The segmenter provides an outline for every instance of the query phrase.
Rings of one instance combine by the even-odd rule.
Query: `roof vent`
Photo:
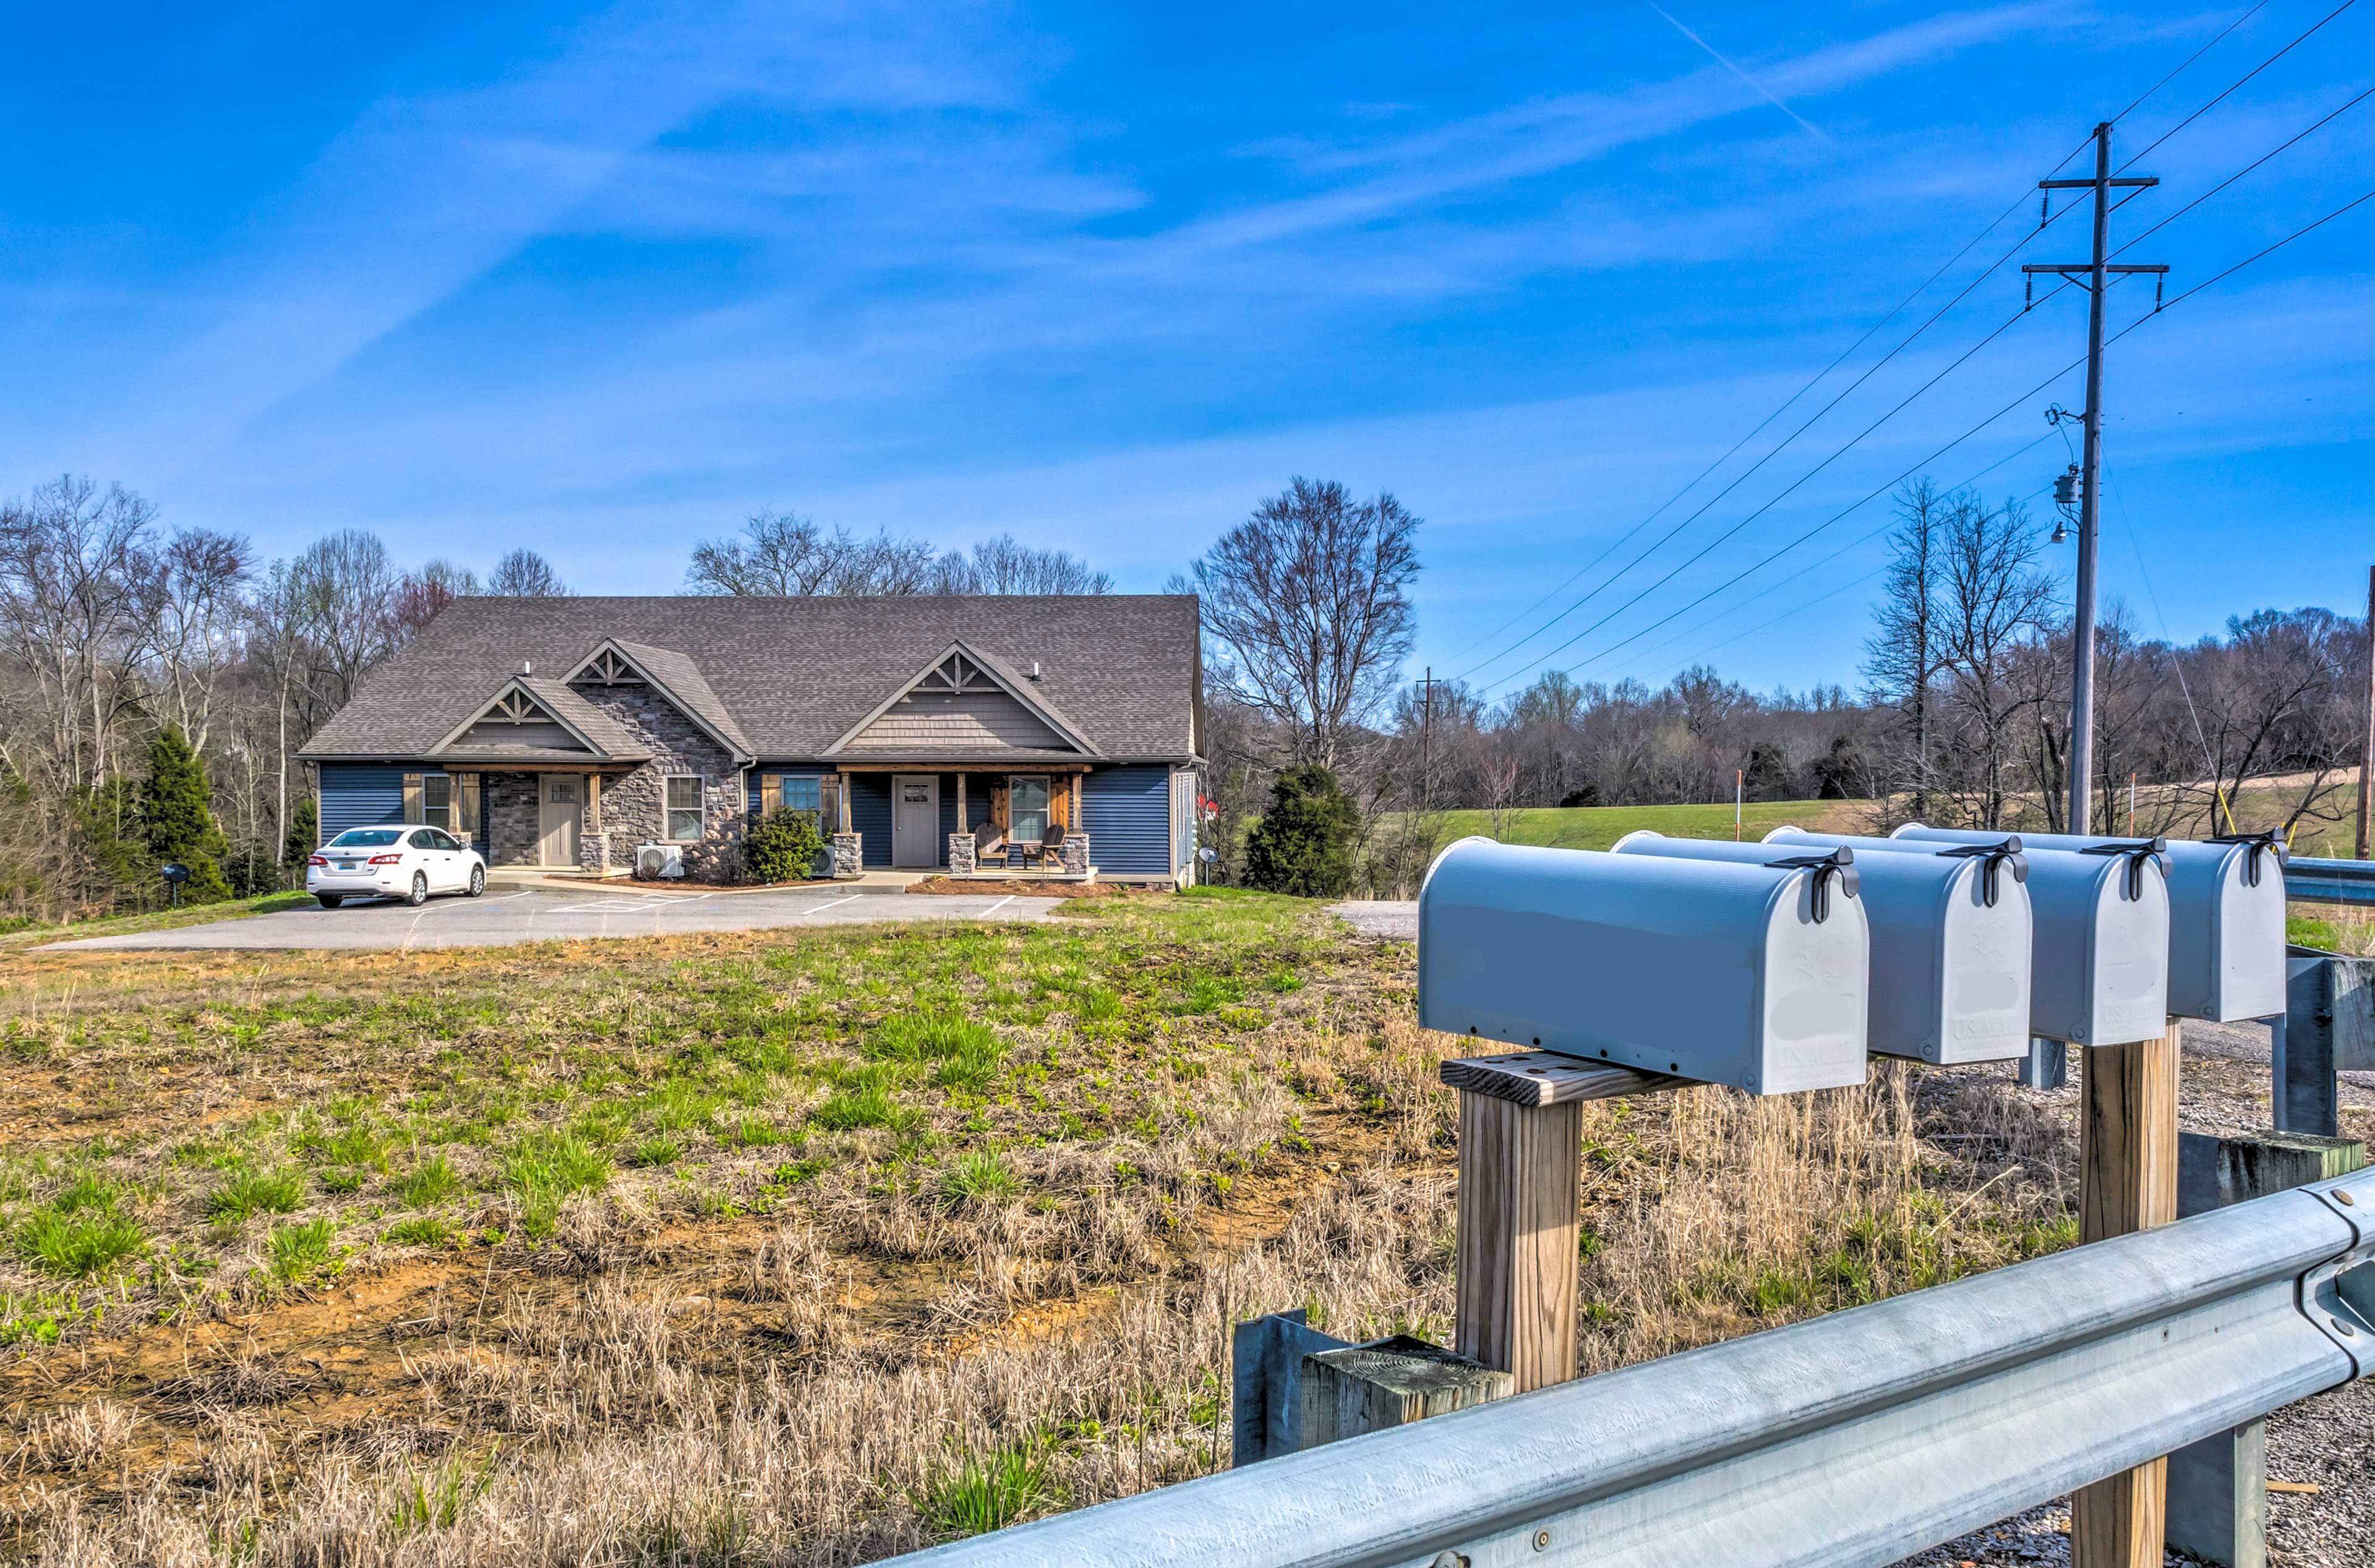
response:
[[[1034,680],[1041,679],[1041,666],[1038,661],[1033,661],[1030,666],[1029,678]]]
[[[522,673],[524,677],[533,675],[532,660],[523,659]]]

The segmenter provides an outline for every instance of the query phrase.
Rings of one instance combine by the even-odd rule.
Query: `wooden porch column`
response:
[[[845,832],[853,831],[851,827],[852,819],[850,796],[851,775],[845,771],[841,771],[836,773],[838,784],[838,798],[836,831]]]
[[[587,774],[587,832],[601,832],[603,829],[601,796],[602,775],[597,772]]]
[[[969,831],[966,808],[966,774],[961,771],[955,774],[956,784],[956,818],[958,825],[957,831],[961,834]]]
[[[2087,1048],[2083,1052],[2080,1208],[2082,1244],[2168,1224],[2178,1220],[2180,1021],[2172,1017],[2160,1039]],[[2080,1489],[2073,1494],[2072,1552],[2073,1568],[2156,1568],[2163,1559],[2168,1460],[2159,1458]]]

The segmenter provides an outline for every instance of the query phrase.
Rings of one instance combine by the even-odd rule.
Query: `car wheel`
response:
[[[324,909],[336,910],[341,906],[343,899],[340,895],[325,894],[318,894],[317,898],[320,904]]]
[[[480,897],[484,893],[486,887],[486,874],[483,866],[473,866],[467,890],[467,896],[473,898]]]
[[[411,883],[407,901],[409,905],[418,906],[424,904],[428,898],[428,882],[424,872],[416,872]]]

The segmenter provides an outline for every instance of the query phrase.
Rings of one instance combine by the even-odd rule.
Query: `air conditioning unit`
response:
[[[681,846],[670,844],[644,843],[637,849],[635,868],[638,878],[681,878],[684,875]]]

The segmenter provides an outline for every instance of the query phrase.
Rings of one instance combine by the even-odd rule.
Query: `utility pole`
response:
[[[2112,124],[2107,121],[2095,127],[2096,171],[2094,178],[2039,181],[2049,208],[2053,189],[2090,189],[2094,195],[2092,261],[2079,264],[2032,264],[2024,265],[2024,274],[2053,273],[2072,280],[2083,276],[2090,293],[2083,473],[2074,605],[2073,699],[2071,724],[2068,831],[2084,834],[2091,830],[2090,796],[2092,778],[2095,641],[2106,289],[2110,276],[2136,273],[2167,274],[2167,265],[2111,263],[2109,259],[2110,193],[2114,188],[2150,187],[2159,183],[2153,177],[2115,178],[2111,172]]]
[[[1426,666],[1423,688],[1423,719],[1422,812],[1431,812],[1431,791],[1432,774],[1431,753],[1432,681],[1431,666]]]
[[[2362,741],[2356,827],[2355,856],[2362,861],[2370,857],[2370,815],[2375,813],[2375,566],[2370,566],[2368,614],[2367,721]]]

